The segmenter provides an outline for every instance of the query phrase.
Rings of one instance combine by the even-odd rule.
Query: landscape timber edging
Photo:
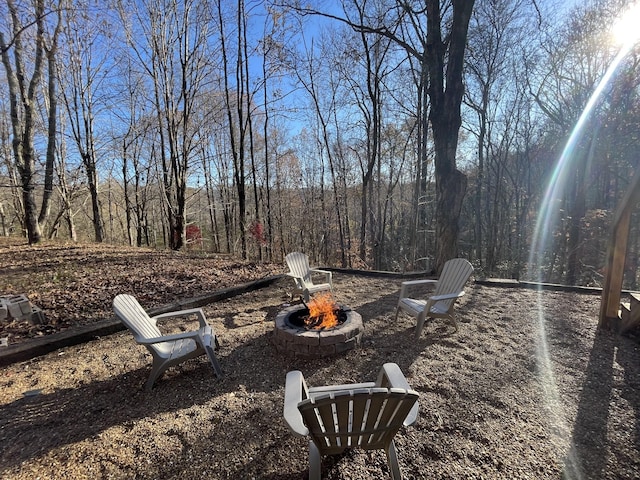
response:
[[[575,286],[540,282],[526,281],[504,278],[476,278],[473,283],[487,286],[509,288],[522,288],[572,292],[576,293],[595,294],[602,294],[602,288],[598,287]],[[343,274],[350,274],[377,277],[388,277],[402,279],[427,278],[437,279],[437,276],[431,272],[422,271],[410,272],[394,272],[370,270],[366,271],[343,268],[327,267],[321,267],[321,269]],[[624,290],[622,294],[629,294],[634,292]]]
[[[32,339],[0,349],[0,367],[6,366],[13,363],[29,360],[35,357],[44,355],[58,349],[86,342],[121,331],[127,328],[116,317],[111,318],[89,325],[74,327],[64,331]],[[244,293],[266,287],[278,280],[285,277],[285,275],[274,275],[256,281],[250,282],[216,291],[207,294],[151,309],[148,312],[151,317],[164,313],[192,308],[197,308]]]
[[[481,285],[497,287],[514,288],[521,288],[545,290],[562,291],[577,293],[592,294],[602,294],[602,288],[598,287],[575,286],[540,282],[525,281],[521,281],[513,279],[491,278],[483,278],[481,279],[476,279],[474,283]]]

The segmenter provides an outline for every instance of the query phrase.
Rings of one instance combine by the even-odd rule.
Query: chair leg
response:
[[[158,363],[154,360],[152,367],[152,370],[148,379],[146,383],[145,387],[147,391],[151,391],[156,380],[163,374],[166,369],[165,364]]]
[[[309,480],[321,480],[321,454],[316,446],[313,441],[309,441]]]
[[[452,313],[449,317],[455,329],[456,334],[458,331],[458,326],[455,317],[454,313],[453,315]]]
[[[392,480],[401,480],[402,477],[399,465],[397,454],[393,440],[391,442],[385,451],[387,456],[388,464],[390,469],[391,475]]]
[[[223,375],[221,367],[215,355],[214,350],[211,345],[206,345],[205,350],[212,366],[214,370],[216,377],[221,378],[222,378]]]
[[[157,375],[153,377],[150,377],[147,381],[145,385],[145,390],[149,392],[151,392],[156,379]]]
[[[415,338],[419,338],[421,335],[422,331],[424,327],[424,324],[426,320],[426,313],[424,312],[420,314],[419,314],[417,318],[417,322],[415,334]]]

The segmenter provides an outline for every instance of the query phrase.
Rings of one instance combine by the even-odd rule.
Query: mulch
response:
[[[471,284],[458,306],[459,332],[443,321],[430,321],[419,339],[414,338],[415,320],[404,314],[394,318],[400,279],[371,277],[334,273],[337,300],[357,310],[364,318],[365,332],[360,347],[331,358],[303,359],[277,352],[271,340],[275,315],[289,303],[287,279],[279,279],[270,286],[205,305],[203,310],[222,341],[219,358],[226,375],[218,381],[204,356],[169,370],[150,393],[143,390],[149,371],[149,355],[126,330],[0,368],[0,477],[16,479],[51,478],[134,478],[305,479],[308,466],[306,441],[291,434],[282,418],[285,373],[300,369],[311,386],[374,380],[382,363],[396,362],[420,397],[419,422],[398,432],[396,443],[405,479],[451,479],[470,478],[548,479],[569,478],[594,479],[639,478],[640,353],[636,341],[597,328],[599,296],[588,293],[545,291]],[[389,478],[384,453],[351,450],[340,456],[323,458],[323,479]],[[169,324],[170,331],[187,329],[189,324]],[[147,300],[142,302],[147,308],[155,307]]]

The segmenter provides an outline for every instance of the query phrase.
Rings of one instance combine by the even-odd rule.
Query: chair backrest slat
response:
[[[288,266],[292,274],[303,279],[304,282],[306,283],[310,281],[311,275],[309,263],[307,255],[303,253],[299,252],[293,252],[286,255],[285,259]]]
[[[433,294],[434,296],[461,291],[473,271],[473,266],[465,259],[457,258],[446,261]],[[448,305],[452,304],[455,299],[451,299],[444,302]]]
[[[369,411],[363,428],[365,435],[362,439],[362,445],[366,445],[373,443],[374,435],[373,433],[376,429],[378,425],[378,418],[385,403],[388,396],[386,391],[383,395],[374,395],[369,398]]]
[[[372,444],[387,445],[393,438],[397,430],[396,425],[399,418],[403,422],[413,406],[413,403],[405,401],[406,396],[404,392],[391,392],[385,403],[384,408],[379,416],[379,427],[376,433],[371,437],[370,441]]]
[[[320,432],[325,432],[326,430],[324,427],[324,420],[322,420],[320,415],[318,409],[311,408],[309,409],[305,409],[305,413],[303,415],[304,421],[308,429],[312,432],[317,432],[318,434],[317,438],[321,439],[324,442],[318,448],[328,448],[333,446],[327,443],[326,436],[319,435]],[[299,405],[300,410],[302,404],[312,404],[312,400],[306,400]]]
[[[113,302],[114,311],[116,315],[133,333],[136,340],[141,339],[146,339],[158,337],[162,335],[160,331],[141,305],[140,305],[135,297],[125,294],[121,294],[116,296]]]
[[[358,401],[356,398],[353,402],[353,417],[352,422],[354,431],[363,430],[364,423],[368,417],[369,405],[370,402],[368,400],[364,401]],[[365,443],[365,439],[363,435],[357,435],[353,440],[353,446],[359,446]]]
[[[376,388],[331,393],[300,402],[298,408],[311,435],[322,454],[329,454],[339,452],[345,448],[358,446],[364,449],[376,449],[385,448],[392,440],[418,398],[418,394],[412,390]]]
[[[335,413],[334,417],[335,421],[335,430],[337,434],[336,440],[336,446],[346,447],[347,446],[351,446],[351,433],[354,428],[351,421],[352,409],[352,401],[346,401],[344,402],[335,402]]]

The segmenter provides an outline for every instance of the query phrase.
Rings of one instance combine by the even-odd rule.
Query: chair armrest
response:
[[[200,342],[204,348],[205,347],[209,346],[214,350],[219,348],[220,346],[219,340],[213,329],[210,325],[205,325],[199,329],[198,334],[199,332]]]
[[[195,331],[185,332],[175,334],[171,334],[158,337],[148,338],[135,338],[138,343],[143,345],[160,343],[169,341],[173,341],[185,339],[194,339],[198,344],[200,339],[198,330]]]
[[[406,293],[409,287],[421,285],[432,284],[437,284],[439,280],[427,279],[421,279],[415,280],[405,281],[401,283],[400,298],[406,298]]]
[[[299,436],[306,436],[309,432],[298,409],[298,404],[304,400],[308,399],[308,389],[301,371],[289,371],[286,376],[284,410],[284,418],[288,426],[293,433]]]
[[[439,280],[431,279],[419,279],[417,280],[411,280],[402,282],[402,285],[410,286],[417,285],[433,283],[437,283],[438,281]]]
[[[177,311],[169,312],[157,315],[151,318],[155,321],[170,318],[190,315],[195,314],[198,318],[199,323],[201,328],[208,325],[206,318],[202,309],[200,308],[193,308]]]
[[[313,269],[313,268],[309,271],[313,274],[319,274],[324,275],[326,280],[325,283],[326,283],[332,284],[332,272],[324,270],[318,269]]]
[[[400,388],[410,390],[411,388],[403,373],[397,364],[389,362],[384,364],[379,372],[377,380],[375,384],[376,387],[393,388]]]
[[[310,269],[310,271],[315,273],[324,274],[330,276],[332,276],[332,272],[330,271],[319,269],[314,268]]]
[[[406,378],[399,367],[396,363],[385,363],[379,373],[376,385],[382,387],[386,387],[390,389],[395,388],[399,388],[408,391],[413,391]],[[406,426],[414,424],[416,422],[418,413],[418,402],[416,402],[405,419],[403,423]]]
[[[458,298],[464,295],[465,293],[464,291],[455,292],[455,293],[439,295],[430,297],[429,300],[432,301],[437,301],[446,300],[454,298]]]

